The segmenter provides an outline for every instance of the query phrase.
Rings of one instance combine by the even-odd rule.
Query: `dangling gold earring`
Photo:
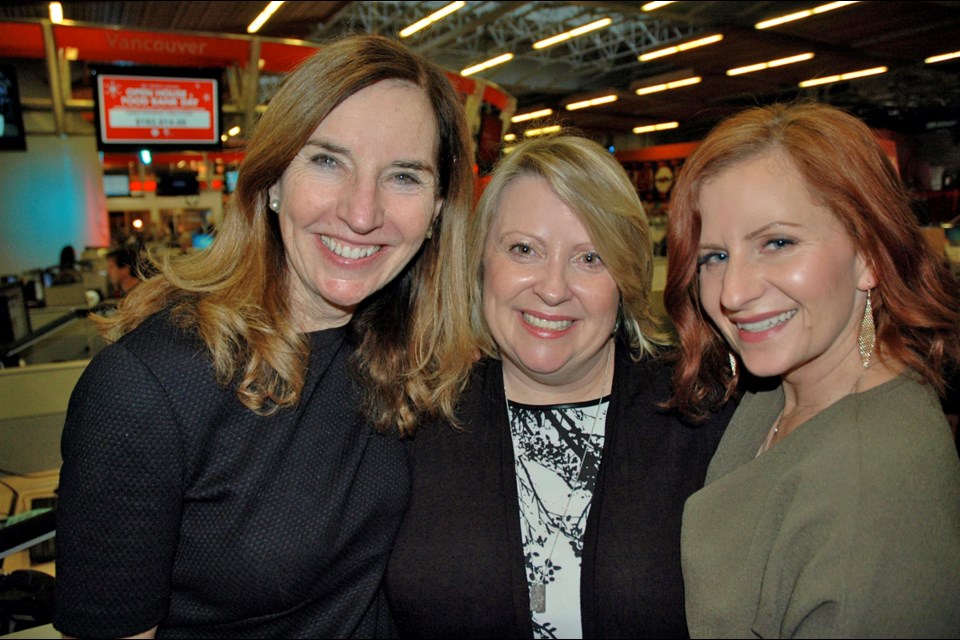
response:
[[[732,377],[736,377],[737,373],[737,364],[735,356],[732,352],[728,352],[729,361]]]
[[[868,289],[863,318],[862,318],[858,340],[861,359],[864,368],[868,368],[875,347],[876,339],[874,320],[872,311],[871,296],[871,289]]]

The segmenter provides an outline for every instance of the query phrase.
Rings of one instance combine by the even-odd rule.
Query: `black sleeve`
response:
[[[57,577],[54,624],[64,634],[78,636],[117,637],[140,633],[157,625],[166,613],[181,512],[181,446],[171,402],[150,370],[120,343],[103,350],[87,367],[71,397],[61,444],[63,463],[61,471],[57,523]]]

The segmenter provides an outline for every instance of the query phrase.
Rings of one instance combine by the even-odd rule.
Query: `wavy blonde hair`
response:
[[[461,101],[441,70],[397,42],[375,35],[348,36],[324,47],[285,78],[250,139],[234,193],[212,245],[202,252],[163,260],[160,274],[142,283],[130,293],[116,316],[100,320],[106,337],[114,340],[139,325],[147,317],[167,308],[176,325],[196,331],[208,350],[217,379],[224,386],[235,384],[239,401],[256,413],[266,415],[299,404],[309,353],[309,341],[290,321],[291,311],[287,293],[290,275],[277,218],[267,207],[267,193],[322,120],[339,104],[359,90],[385,79],[405,80],[422,89],[433,108],[437,123],[438,197],[443,199],[433,243],[428,243],[399,277],[359,306],[348,328],[351,341],[357,346],[352,364],[365,389],[362,409],[379,429],[406,428],[413,419],[403,386],[415,352],[431,330],[425,323],[408,323],[405,316],[426,303],[422,280],[429,280],[440,253],[434,244],[465,220],[472,195],[472,147]]]
[[[599,144],[576,135],[567,134],[527,140],[519,144],[497,164],[462,238],[447,238],[451,262],[445,262],[438,313],[457,319],[457,323],[434,350],[430,386],[433,394],[424,399],[422,410],[455,422],[454,413],[456,403],[469,378],[471,368],[480,355],[498,358],[499,352],[482,313],[483,255],[487,236],[496,219],[505,190],[520,177],[535,176],[543,178],[562,202],[581,219],[621,294],[619,335],[628,343],[635,360],[654,353],[666,340],[651,309],[653,254],[648,222],[636,190],[618,161]],[[447,272],[457,276],[447,278]]]

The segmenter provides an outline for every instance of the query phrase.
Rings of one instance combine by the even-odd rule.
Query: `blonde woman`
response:
[[[680,516],[685,498],[699,488],[730,411],[696,425],[658,407],[670,397],[670,368],[661,360],[657,325],[651,314],[652,247],[646,218],[633,186],[616,160],[598,144],[572,135],[522,142],[497,166],[463,237],[447,237],[448,246],[465,245],[446,265],[452,274],[469,274],[468,287],[444,289],[439,312],[467,320],[433,347],[435,378],[426,380],[439,399],[433,407],[455,406],[454,412],[418,428],[413,443],[413,495],[389,567],[387,583],[390,601],[402,637],[681,637],[686,635],[679,555]]]

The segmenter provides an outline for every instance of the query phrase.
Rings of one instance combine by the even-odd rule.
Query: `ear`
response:
[[[865,256],[858,252],[857,257],[857,268],[858,280],[857,288],[862,291],[867,291],[874,288],[877,284],[877,280],[874,269]]]
[[[437,218],[444,203],[444,198],[437,198],[435,202],[434,211],[431,220],[431,226],[435,222]]]

